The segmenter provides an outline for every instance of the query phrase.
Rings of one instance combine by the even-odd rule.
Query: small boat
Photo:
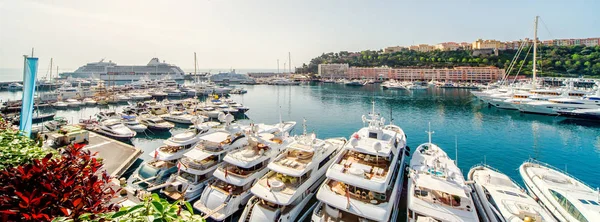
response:
[[[121,118],[116,112],[112,111],[108,111],[104,112],[100,112],[96,114],[96,118],[97,117],[99,121],[102,121],[110,119],[121,119]]]
[[[23,89],[23,85],[19,83],[10,83],[7,88],[9,90],[21,90]]]
[[[149,94],[154,98],[161,99],[159,98],[164,98],[168,96],[168,94],[162,91],[154,91]]]
[[[600,221],[600,203],[598,190],[593,189],[588,185],[563,171],[541,162],[534,160],[528,160],[519,167],[519,172],[528,191],[532,195],[537,199],[560,221]]]
[[[69,107],[68,103],[62,101],[58,101],[53,104],[51,105],[56,109],[67,109],[68,105]]]
[[[85,105],[92,106],[97,104],[97,103],[94,99],[90,98],[85,98],[84,100],[83,98],[83,102]]]
[[[181,90],[175,89],[168,89],[164,91],[166,92],[164,93],[167,93],[167,96],[172,97],[179,97],[185,94],[180,91]]]
[[[136,132],[143,132],[147,130],[147,126],[146,126],[142,124],[138,121],[136,120],[136,116],[130,116],[124,115],[126,116],[122,116],[122,123],[127,127],[132,130]]]
[[[59,129],[61,129],[59,128],[68,124],[68,121],[63,117],[54,117],[54,119],[53,120],[46,123],[44,125],[45,128],[51,131],[55,131]]]
[[[120,120],[116,119],[110,119],[100,122],[94,129],[93,127],[93,131],[118,140],[128,140],[136,136],[136,132],[133,131],[124,125]]]
[[[479,216],[486,218],[490,221],[496,221],[495,218],[503,218],[507,221],[545,221],[549,222],[556,221],[552,215],[542,206],[535,200],[526,193],[525,189],[522,188],[514,181],[510,177],[491,167],[486,165],[476,165],[469,170],[468,179],[475,182],[471,186],[475,189],[474,198],[482,203],[480,208],[478,208]]]
[[[67,99],[66,102],[67,103],[69,107],[79,107],[84,104],[80,101],[75,99]]]
[[[118,95],[115,97],[118,102],[127,102],[131,100],[132,100],[132,98],[128,96],[121,94],[119,95]]]
[[[172,111],[172,112],[159,116],[164,120],[176,123],[185,124],[193,124],[194,120],[198,117],[195,117],[186,113],[178,111]],[[205,119],[201,120],[204,121],[204,120]]]
[[[344,84],[347,86],[364,86],[364,83],[362,81],[358,80],[351,80],[353,81],[349,81]]]
[[[143,116],[140,118],[140,122],[148,127],[148,129],[152,130],[163,131],[168,131],[176,126],[172,123],[168,122],[163,119],[159,117],[149,116]]]

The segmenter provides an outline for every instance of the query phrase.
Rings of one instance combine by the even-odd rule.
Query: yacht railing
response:
[[[532,163],[544,166],[545,167],[549,168],[562,173],[568,176],[572,179],[590,188],[591,189],[593,189],[592,186],[591,186],[580,180],[576,177],[568,173],[564,170],[558,168],[546,163],[540,161],[532,158],[529,158],[529,159],[524,162],[527,163]]]

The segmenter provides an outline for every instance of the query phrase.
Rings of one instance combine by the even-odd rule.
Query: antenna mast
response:
[[[458,167],[458,150],[457,141],[457,137],[455,134],[455,162]]]
[[[292,66],[291,63],[291,52],[288,52],[288,61],[289,59],[288,64],[289,73],[290,75],[292,74],[291,67]]]
[[[303,122],[303,135],[306,135],[307,134],[306,125],[306,120],[304,117]]]
[[[428,135],[429,145],[432,145],[432,135],[434,132],[435,131],[431,131],[431,125],[429,121],[428,126],[429,126],[429,130],[425,132],[429,134]]]

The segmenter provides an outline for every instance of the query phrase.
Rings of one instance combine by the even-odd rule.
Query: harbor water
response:
[[[306,118],[308,131],[314,131],[319,138],[340,137],[348,137],[363,126],[361,116],[371,111],[372,102],[375,101],[375,110],[389,121],[391,115],[394,124],[399,125],[407,134],[408,145],[414,150],[419,144],[427,142],[428,122],[434,132],[433,141],[445,150],[453,159],[457,156],[459,166],[466,175],[471,166],[484,162],[496,168],[522,184],[517,168],[528,158],[534,158],[564,170],[595,188],[600,186],[600,171],[597,170],[600,162],[600,122],[576,121],[560,117],[523,114],[517,111],[501,110],[485,105],[475,99],[468,90],[431,88],[424,90],[411,92],[407,91],[385,90],[376,84],[357,87],[326,83],[296,86],[275,86],[265,85],[243,86],[249,93],[242,95],[232,95],[231,98],[250,108],[245,121],[259,123],[276,123],[281,117],[284,121],[291,120],[298,122],[294,134],[302,133],[302,121]],[[163,140],[169,137],[169,133],[156,134],[149,132],[139,134],[131,142],[144,151],[140,158],[151,159],[150,152],[162,144]],[[71,121],[92,117],[102,109],[95,107],[88,107],[75,110],[41,110],[41,112],[55,112]],[[20,99],[20,92],[4,92],[0,93],[0,99]],[[184,130],[186,126],[178,126],[170,132],[175,134]],[[124,105],[103,108],[119,111]]]

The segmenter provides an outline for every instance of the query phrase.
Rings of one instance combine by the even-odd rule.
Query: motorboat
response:
[[[209,106],[201,106],[201,107],[194,108],[196,112],[214,119],[218,118],[219,114],[222,113],[221,111],[217,110],[213,107]]]
[[[409,154],[406,144],[406,135],[401,128],[393,124],[385,125],[385,120],[375,113],[373,104],[373,111],[367,116],[362,116],[364,127],[350,136],[349,142],[345,145],[343,151],[335,157],[334,162],[328,169],[326,174],[327,178],[318,190],[317,199],[320,201],[311,213],[312,221],[397,221],[400,213],[400,199],[405,169],[405,159]]]
[[[12,91],[13,90],[21,90],[23,89],[23,85],[19,83],[10,83],[7,88],[7,89]]]
[[[600,191],[593,189],[588,185],[565,172],[542,162],[531,159],[523,163],[519,168],[519,172],[528,191],[532,195],[537,199],[560,221],[583,221],[587,222],[596,221],[600,221]]]
[[[132,98],[128,96],[123,94],[118,94],[120,95],[116,95],[116,97],[115,97],[118,102],[127,102],[131,100],[132,100]]]
[[[168,96],[168,94],[162,91],[153,91],[151,93],[150,91],[150,95],[153,97],[151,98],[164,98]]]
[[[103,111],[105,112],[100,112],[96,114],[97,119],[100,121],[102,121],[110,119],[121,119],[121,115],[120,117],[116,112],[112,111]]]
[[[140,133],[138,132],[143,132],[147,130],[147,126],[146,126],[142,124],[138,121],[136,120],[136,116],[133,116],[126,115],[122,116],[122,122],[125,126],[134,131]]]
[[[478,208],[479,216],[493,222],[505,222],[541,221],[552,222],[557,220],[542,206],[534,199],[527,194],[525,189],[521,188],[518,184],[506,175],[488,165],[480,164],[471,168],[468,174],[468,180],[474,182],[471,186],[475,192],[474,198],[480,202],[482,207]]]
[[[201,118],[201,117],[194,116],[183,112],[177,111],[173,111],[166,114],[160,115],[161,118],[167,121],[176,123],[185,124],[193,124],[193,123],[196,119]],[[206,121],[204,120],[206,119],[202,118],[201,121]]]
[[[139,186],[143,186],[152,188],[164,183],[167,180],[178,170],[175,162],[171,161],[166,161],[154,158],[142,164],[132,175],[129,183],[133,185]]]
[[[167,93],[167,96],[172,97],[179,97],[184,95],[186,93],[182,93],[180,90],[176,89],[167,89],[166,88],[165,93]]]
[[[194,203],[193,207],[208,216],[217,221],[222,221],[229,217],[243,208],[246,204],[252,195],[250,189],[258,179],[265,175],[268,171],[267,165],[278,155],[282,152],[285,148],[293,139],[286,135],[280,136],[270,133],[258,133],[259,127],[253,127],[253,132],[249,135],[247,135],[249,144],[240,149],[230,151],[224,158],[224,163],[216,169],[213,175],[215,177],[204,190],[200,199]]]
[[[75,99],[67,99],[65,102],[67,103],[69,107],[79,107],[83,105],[84,104],[80,101]]]
[[[409,90],[426,90],[428,87],[422,85],[417,83],[413,83],[405,87]]]
[[[560,111],[571,111],[579,109],[593,109],[600,108],[600,86],[597,91],[594,95],[590,95],[579,98],[564,97],[549,99],[546,101],[534,101],[520,104],[519,109],[521,112],[541,114],[550,115],[558,115]]]
[[[67,109],[69,105],[68,103],[62,101],[58,101],[52,104],[52,106],[56,109]]]
[[[420,145],[414,152],[410,161],[409,176],[407,188],[407,220],[411,222],[424,221],[479,221],[475,205],[471,193],[471,188],[465,184],[465,180],[461,171],[453,160],[439,147],[431,142],[431,135],[433,132],[429,129],[429,142]]]
[[[148,115],[142,115],[144,116],[140,116],[139,121],[143,124],[147,126],[150,130],[164,131],[168,131],[176,126],[172,123],[168,122],[163,119],[162,118]]]
[[[560,116],[582,119],[595,120],[600,120],[600,108],[595,108],[593,109],[578,109],[570,111],[557,111]]]
[[[130,96],[130,99],[135,101],[144,100],[152,98],[152,96],[148,94],[144,93],[130,93],[129,98]]]
[[[359,80],[352,80],[345,83],[346,86],[364,86],[365,84],[364,85],[363,81]]]
[[[278,155],[272,162],[267,165],[269,171],[254,184],[250,191],[254,196],[250,198],[240,217],[239,221],[296,221],[304,213],[303,209],[315,194],[320,185],[325,179],[325,174],[327,169],[335,160],[335,156],[347,142],[345,138],[318,139],[314,133],[310,133],[294,137],[294,141],[285,148],[285,152]]]
[[[120,140],[128,140],[136,136],[136,132],[131,130],[123,124],[120,120],[116,119],[106,119],[108,120],[101,121],[94,129],[95,132],[99,133],[112,138]]]
[[[51,131],[55,131],[60,129],[63,125],[64,126],[68,124],[68,121],[63,117],[59,117],[55,116],[53,120],[45,123],[43,126],[47,129]]]
[[[96,105],[97,102],[94,99],[90,98],[85,98],[84,100],[83,98],[83,103],[86,105],[91,106]]]

